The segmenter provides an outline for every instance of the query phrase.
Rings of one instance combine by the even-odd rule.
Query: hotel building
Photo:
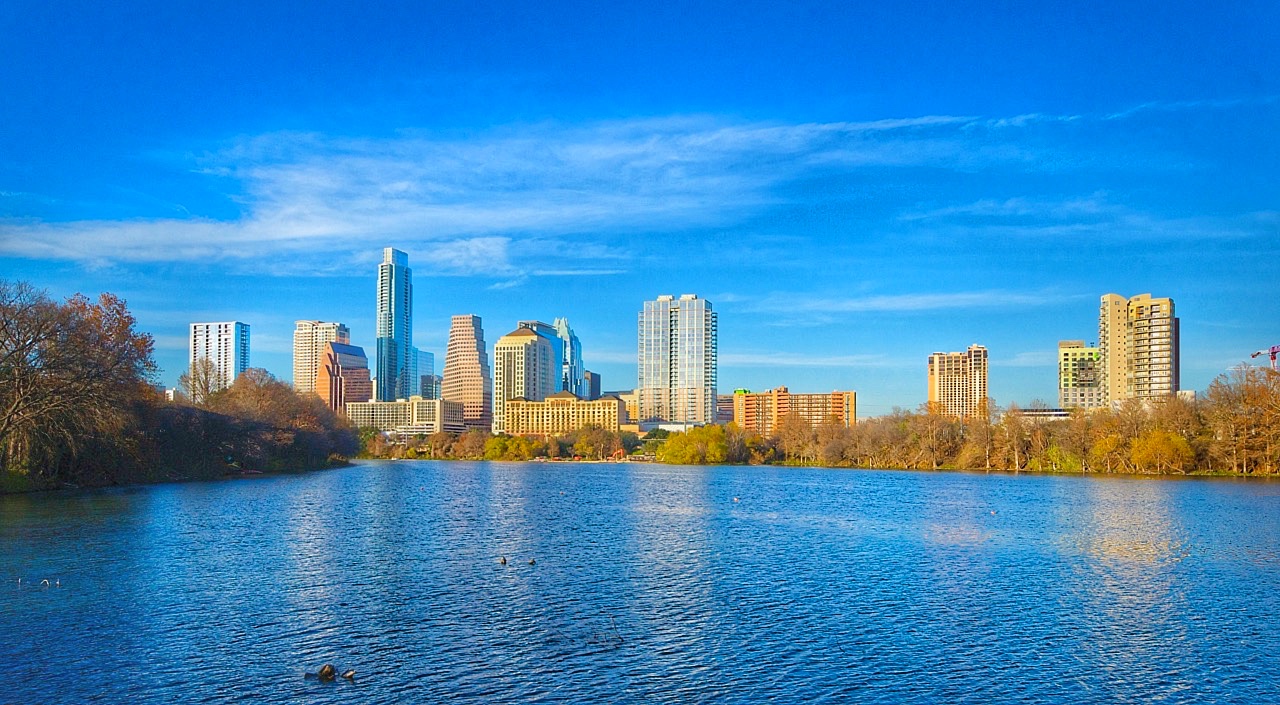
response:
[[[495,344],[493,400],[494,411],[492,429],[494,433],[507,432],[505,410],[507,400],[518,398],[533,402],[540,401],[556,392],[556,384],[560,369],[559,362],[548,339],[523,325],[519,328],[499,338]]]
[[[505,431],[513,435],[561,435],[592,425],[614,432],[618,432],[626,416],[625,403],[615,396],[606,396],[593,400],[581,399],[566,390],[551,395],[540,401],[535,401],[518,398],[507,400],[505,407]]]
[[[350,402],[367,402],[373,399],[373,390],[367,358],[362,348],[339,342],[328,342],[325,346],[315,384],[315,391],[326,403],[329,408],[338,413],[345,413],[346,404]]]
[[[230,322],[192,323],[190,327],[190,350],[189,363],[192,370],[197,361],[203,359],[211,361],[214,369],[214,379],[210,391],[215,391],[229,387],[239,375],[249,368],[250,326],[246,323],[232,321]]]
[[[1150,398],[1177,394],[1180,385],[1179,336],[1179,319],[1174,316],[1174,301],[1170,298],[1154,298],[1149,294],[1141,294],[1127,299],[1114,293],[1101,296],[1098,345],[1102,372],[1101,384],[1104,404],[1131,398]]]
[[[856,424],[856,393],[852,391],[835,391],[825,394],[800,394],[790,393],[786,386],[760,393],[752,393],[747,390],[736,390],[732,397],[732,420],[741,429],[755,432],[766,437],[773,436],[780,421],[790,414],[798,415],[813,429],[832,420],[848,428]]]
[[[404,435],[428,435],[439,432],[461,433],[466,430],[463,415],[463,404],[441,400],[430,400],[415,396],[408,399],[393,401],[347,402],[346,407],[347,418],[358,428],[373,428],[383,431],[392,431]]]
[[[468,429],[490,430],[493,422],[492,403],[492,381],[487,351],[485,345],[481,317],[473,315],[458,315],[452,317],[441,383],[441,399],[463,403],[465,424]]]
[[[376,399],[386,401],[409,397],[413,386],[412,372],[416,365],[416,352],[412,345],[412,273],[407,264],[407,253],[388,247],[383,250],[383,260],[378,269],[376,328]]]
[[[969,346],[966,352],[934,353],[928,359],[928,400],[930,408],[948,416],[963,417],[975,417],[988,397],[988,354],[986,348],[977,344]]]
[[[1102,388],[1102,367],[1099,347],[1086,346],[1083,340],[1067,340],[1058,342],[1059,387],[1058,404],[1061,409],[1079,408],[1088,409],[1098,408],[1105,405]]]
[[[717,356],[717,318],[710,302],[686,293],[677,299],[670,295],[659,296],[656,300],[644,302],[638,323],[638,382],[637,389],[639,421],[657,421],[690,425],[715,423],[716,417]]]
[[[293,336],[293,386],[298,393],[309,393],[317,391],[317,374],[321,365],[327,342],[350,343],[350,334],[348,328],[340,323],[306,320],[295,321],[295,330]]]

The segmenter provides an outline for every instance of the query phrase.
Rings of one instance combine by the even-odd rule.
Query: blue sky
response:
[[[602,3],[135,3],[128,5],[9,1],[0,13],[0,278],[29,280],[55,296],[109,291],[125,297],[143,329],[155,334],[163,382],[173,385],[184,367],[189,322],[237,319],[252,324],[252,363],[289,380],[294,319],[341,320],[372,351],[376,264],[385,245],[408,252],[415,282],[414,344],[441,357],[451,314],[479,313],[490,344],[522,319],[568,317],[607,390],[635,384],[636,317],[642,301],[664,293],[698,293],[720,312],[720,390],[786,385],[797,391],[857,390],[862,416],[924,402],[926,356],[981,343],[991,350],[990,390],[999,404],[1056,401],[1056,341],[1096,338],[1097,301],[1103,293],[1171,295],[1182,319],[1182,386],[1202,391],[1217,374],[1280,340],[1276,285],[1280,247],[1280,4],[1234,3],[674,3],[614,8]]]

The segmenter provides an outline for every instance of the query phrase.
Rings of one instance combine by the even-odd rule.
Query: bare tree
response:
[[[148,394],[146,382],[156,369],[151,358],[153,343],[150,335],[134,332],[134,321],[122,299],[103,293],[95,303],[78,294],[60,305],[26,283],[11,283],[0,279],[0,451],[4,465],[12,469],[30,469],[40,460],[76,453],[86,435],[120,430],[130,415],[133,403]]]
[[[199,357],[193,361],[188,371],[180,376],[179,381],[180,387],[185,390],[192,403],[198,406],[202,406],[208,403],[210,397],[218,388],[220,379],[216,365],[212,360],[206,357]]]

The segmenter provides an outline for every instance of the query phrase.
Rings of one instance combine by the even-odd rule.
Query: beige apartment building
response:
[[[834,391],[830,393],[804,394],[792,393],[784,386],[759,393],[753,393],[747,390],[736,390],[732,397],[732,420],[741,429],[755,432],[767,437],[774,435],[780,421],[789,414],[799,415],[812,429],[833,419],[847,428],[856,424],[856,393],[852,391]]]
[[[598,426],[608,431],[617,432],[626,419],[625,403],[616,396],[607,395],[593,400],[582,399],[565,390],[548,396],[540,402],[518,398],[508,400],[505,406],[505,432],[514,435],[562,435],[591,425]]]
[[[406,400],[389,401],[347,402],[346,415],[357,428],[373,428],[383,431],[394,431],[399,434],[417,434],[428,435],[439,432],[461,433],[466,430],[463,404],[439,399],[425,399],[419,396],[413,396]]]
[[[1103,394],[1102,381],[1103,373],[1100,350],[1097,346],[1087,346],[1083,340],[1065,340],[1058,343],[1059,393],[1058,408],[1067,409],[1075,408],[1090,409],[1099,408],[1106,404]]]
[[[487,351],[485,345],[481,317],[474,315],[458,315],[452,317],[441,383],[441,399],[463,403],[466,427],[471,429],[490,430],[492,425],[492,381]]]
[[[976,416],[988,398],[988,353],[985,347],[973,344],[965,352],[933,353],[928,359],[928,400],[930,408],[946,415],[965,418]]]
[[[1141,294],[1127,299],[1117,294],[1107,294],[1101,297],[1098,347],[1102,372],[1101,391],[1104,404],[1135,398],[1151,398],[1176,394],[1179,390],[1179,321],[1176,315],[1172,298],[1154,298],[1149,294]]]
[[[326,345],[331,342],[350,344],[350,335],[347,326],[341,323],[312,320],[300,320],[295,322],[295,330],[293,336],[293,382],[295,390],[300,393],[318,392],[317,377],[326,352]]]

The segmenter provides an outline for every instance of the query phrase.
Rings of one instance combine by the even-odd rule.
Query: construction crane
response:
[[[1257,351],[1251,354],[1251,358],[1256,358],[1261,355],[1265,354],[1269,354],[1271,368],[1273,371],[1277,370],[1277,356],[1280,355],[1280,345],[1276,345],[1266,349]]]

